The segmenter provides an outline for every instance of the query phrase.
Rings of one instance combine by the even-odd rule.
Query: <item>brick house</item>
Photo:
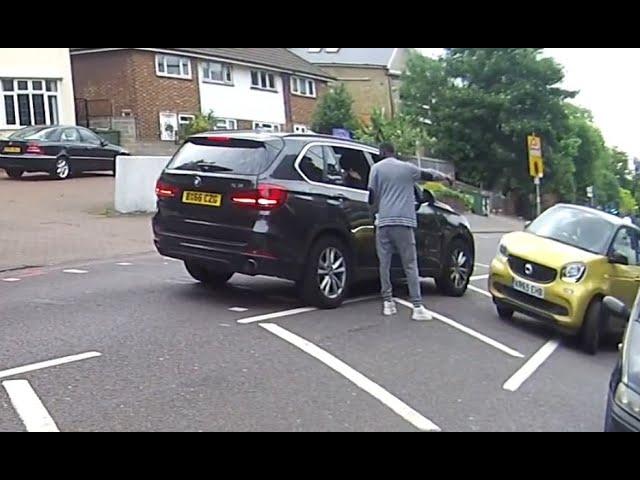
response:
[[[84,107],[84,113],[78,115],[80,121],[98,126],[106,120],[113,129],[135,124],[129,140],[143,143],[174,142],[177,131],[191,120],[196,113],[214,111],[220,129],[251,129],[258,128],[277,131],[305,131],[309,128],[313,111],[320,96],[326,91],[331,75],[283,48],[71,48],[71,61],[77,104]]]
[[[321,68],[344,84],[354,100],[354,112],[362,121],[368,121],[374,108],[381,108],[388,116],[394,116],[399,106],[399,94],[400,76],[405,67],[410,49],[406,48],[289,48],[295,54]]]

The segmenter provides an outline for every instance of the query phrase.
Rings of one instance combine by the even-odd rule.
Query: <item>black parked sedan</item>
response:
[[[633,311],[630,312],[623,302],[613,297],[605,297],[604,304],[606,314],[622,322],[628,322],[627,328],[619,360],[611,376],[605,419],[605,432],[640,432],[640,293],[636,299]]]
[[[26,172],[47,172],[55,179],[64,180],[75,174],[90,171],[111,171],[115,173],[115,158],[119,155],[129,155],[124,149],[118,146],[110,144],[86,128],[74,126],[39,126],[25,128],[15,132],[9,136],[7,140],[0,140],[0,169],[4,169],[9,177],[15,179],[19,178]]]
[[[370,170],[378,154],[377,149],[356,142],[318,135],[239,133],[222,134],[218,132],[191,137],[174,156],[157,183],[158,212],[152,221],[156,247],[162,255],[183,260],[189,273],[196,279],[211,286],[221,286],[236,273],[279,277],[297,282],[305,302],[321,308],[335,308],[341,304],[352,284],[378,278],[374,220],[370,212],[367,186]],[[434,278],[442,291],[453,296],[464,295],[473,270],[475,250],[473,238],[467,220],[447,206],[438,202],[428,193],[417,203],[419,228],[415,231],[421,276]],[[395,262],[394,274],[402,276],[401,263]]]

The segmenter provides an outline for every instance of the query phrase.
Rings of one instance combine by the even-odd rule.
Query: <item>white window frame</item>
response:
[[[202,81],[205,83],[209,83],[223,85],[233,85],[233,70],[232,65],[227,63],[211,61],[204,61],[200,63],[201,69]],[[211,65],[218,65],[222,67],[223,75],[225,78],[221,80],[212,79],[206,76],[205,77],[206,68]]]
[[[276,77],[274,73],[265,70],[251,69],[250,72],[251,79],[250,80],[251,84],[251,88],[256,89],[273,92],[278,92],[277,86]],[[254,72],[258,77],[258,84],[254,84],[253,79]],[[273,88],[269,87],[269,83],[267,79],[272,78]],[[262,83],[263,78],[266,82]]]
[[[260,129],[269,132],[278,133],[282,130],[280,124],[275,123],[263,122],[258,122],[254,121],[253,124],[253,129],[255,130]]]
[[[195,115],[191,114],[178,114],[178,124],[181,125],[187,125],[192,122],[195,118]]]
[[[233,119],[228,119],[221,118],[217,119],[216,124],[214,130],[236,130],[238,129],[237,120]]]
[[[292,76],[290,81],[291,85],[291,93],[295,95],[300,96],[311,98],[316,98],[316,85],[314,80],[306,78],[300,77]],[[306,86],[306,93],[302,93],[300,86],[303,81]]]
[[[61,114],[60,91],[60,83],[59,79],[43,78],[0,78],[0,124],[1,128],[18,129],[28,126],[35,126],[34,104],[33,95],[42,95],[43,97],[45,122],[43,126],[59,124]],[[30,121],[28,125],[22,125],[20,121],[18,99],[18,95],[28,95],[29,99],[29,109]],[[7,114],[6,110],[5,97],[12,97],[13,101],[13,112],[15,120],[14,124],[7,124]],[[13,91],[4,91],[3,82],[8,81],[13,82]],[[18,90],[18,82],[27,82],[27,90]],[[33,87],[33,82],[42,82],[42,89],[36,91]],[[51,111],[50,107],[50,103],[52,96],[55,100],[55,111]],[[51,91],[47,88],[50,81],[52,86]]]
[[[185,79],[189,80],[193,78],[192,77],[191,59],[187,57],[177,55],[161,54],[156,54],[155,59],[155,65],[156,75],[159,77],[175,78],[180,79]],[[167,58],[176,58],[180,60],[180,74],[171,74],[167,73]],[[163,73],[159,68],[159,64],[162,63],[164,71]],[[185,64],[182,62],[186,60],[187,72],[184,71]]]
[[[306,125],[298,124],[294,124],[293,128],[293,132],[297,134],[302,134],[311,133],[311,130]]]

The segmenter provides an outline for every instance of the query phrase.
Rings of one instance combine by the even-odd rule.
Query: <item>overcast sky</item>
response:
[[[579,90],[580,93],[574,102],[591,110],[596,123],[602,131],[608,145],[618,147],[632,156],[640,157],[640,136],[637,119],[640,112],[640,48],[546,48],[545,53],[558,61],[565,69],[565,87],[572,90]],[[425,55],[438,56],[443,49],[419,48]]]

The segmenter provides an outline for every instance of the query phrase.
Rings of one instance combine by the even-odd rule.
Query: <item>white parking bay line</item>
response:
[[[560,340],[555,339],[550,340],[544,345],[510,378],[503,384],[503,389],[513,392],[517,391],[524,382],[550,357],[560,344]]]
[[[518,358],[524,358],[524,355],[513,349],[476,331],[442,315],[432,311],[430,311],[434,318],[446,324],[483,342],[511,356]],[[395,298],[396,302],[413,310],[413,305],[409,302],[403,299]]]
[[[486,264],[478,263],[476,261],[475,266],[476,266],[484,268],[490,268],[490,266]]]
[[[3,278],[2,281],[5,282],[11,283],[18,282],[22,279],[19,278]]]
[[[469,284],[468,289],[481,294],[490,298],[492,298],[492,295],[488,292],[487,291],[477,287],[470,285]]]
[[[470,279],[471,281],[475,281],[487,279],[489,278],[489,275],[487,274],[483,275],[472,276]]]
[[[241,313],[248,311],[248,308],[242,307],[232,307],[228,309],[229,311]]]
[[[2,383],[9,397],[11,402],[25,426],[28,432],[59,432],[58,428],[41,401],[27,380],[10,380]]]
[[[261,323],[260,326],[312,356],[349,380],[363,390],[368,393],[421,431],[437,432],[441,429],[428,419],[389,392],[325,350],[277,325],[268,323]]]
[[[85,270],[75,269],[67,269],[62,271],[64,272],[62,273],[73,274],[85,274],[89,272]]]
[[[236,322],[239,324],[249,324],[291,316],[312,312],[319,310],[315,307],[304,307],[293,309],[267,314],[241,319]],[[373,299],[379,296],[371,295],[373,296],[368,296],[355,298],[346,300],[342,305],[348,305]]]
[[[290,316],[316,311],[317,309],[314,307],[305,307],[283,311],[262,315],[241,319],[236,322],[239,324],[247,324],[280,318]]]
[[[98,352],[87,352],[84,353],[60,358],[41,362],[33,364],[1,371],[0,372],[0,379],[14,376],[38,370],[88,359],[101,356],[102,354]]]

